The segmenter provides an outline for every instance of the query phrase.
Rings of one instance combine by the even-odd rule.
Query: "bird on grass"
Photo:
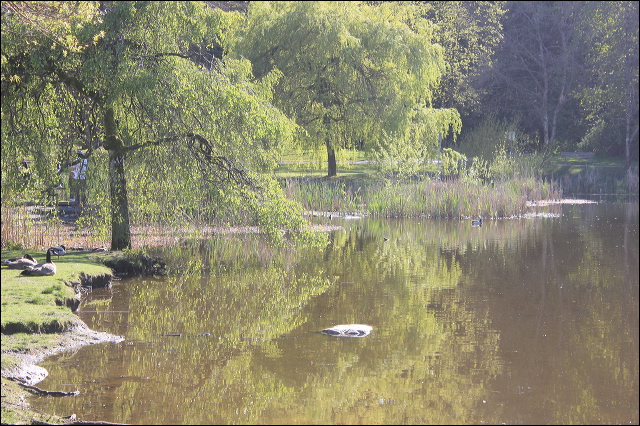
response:
[[[337,325],[330,328],[324,329],[321,332],[328,335],[339,337],[363,337],[368,335],[374,328],[368,325],[358,324],[347,324],[345,325]]]
[[[25,254],[24,256],[11,258],[12,259],[2,260],[2,265],[7,266],[12,269],[24,269],[29,266],[33,266],[37,264],[37,262],[30,254]]]
[[[51,249],[53,254],[57,255],[59,260],[59,256],[67,254],[66,253],[66,249],[65,245],[62,245],[58,246],[49,248]]]
[[[52,248],[48,248],[46,256],[46,263],[37,264],[32,266],[27,266],[21,273],[21,275],[34,276],[50,276],[55,274],[57,269],[55,264],[51,261]]]

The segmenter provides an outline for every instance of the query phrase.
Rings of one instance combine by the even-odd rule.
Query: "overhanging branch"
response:
[[[188,148],[196,160],[204,178],[212,182],[230,182],[239,185],[248,187],[253,190],[257,190],[261,189],[260,185],[249,175],[248,171],[231,159],[225,156],[220,155],[216,155],[214,145],[201,135],[191,133],[187,134],[188,140]]]

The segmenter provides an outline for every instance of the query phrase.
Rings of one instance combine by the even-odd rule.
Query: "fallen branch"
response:
[[[12,379],[32,393],[43,396],[55,396],[59,397],[66,396],[75,396],[79,394],[79,391],[68,392],[56,391],[49,391],[43,390],[35,386],[27,385],[16,379]]]

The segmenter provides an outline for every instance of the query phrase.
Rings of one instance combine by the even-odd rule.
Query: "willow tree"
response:
[[[220,196],[216,201],[222,203],[231,201],[251,212],[252,220],[273,237],[280,238],[278,227],[303,231],[307,229],[298,207],[286,200],[277,185],[255,172],[258,168],[273,165],[278,146],[291,140],[297,127],[270,103],[271,88],[278,78],[277,72],[262,75],[260,81],[253,79],[247,59],[221,59],[225,31],[238,22],[240,15],[210,8],[203,2],[92,2],[97,12],[95,16],[66,27],[54,38],[17,13],[2,14],[2,95],[3,147],[27,144],[30,153],[42,151],[44,146],[57,157],[57,164],[70,164],[78,148],[86,158],[105,149],[108,153],[112,250],[131,247],[128,189],[137,185],[136,179],[127,181],[127,158],[137,151],[165,147],[155,153],[167,155],[181,155],[184,166],[198,169],[199,179],[181,183],[196,198],[213,186]],[[74,40],[72,49],[59,41],[65,39]],[[180,208],[173,205],[164,208]]]
[[[422,6],[399,2],[371,5],[364,2],[249,2],[247,24],[239,27],[230,49],[250,59],[258,77],[278,69],[285,77],[277,84],[274,102],[308,132],[310,143],[327,146],[328,176],[336,176],[336,149],[345,147],[374,148],[400,143],[406,146],[425,145],[437,146],[438,133],[460,130],[460,119],[455,109],[439,110],[431,107],[431,95],[445,69],[442,48],[433,43],[432,27],[422,17]]]

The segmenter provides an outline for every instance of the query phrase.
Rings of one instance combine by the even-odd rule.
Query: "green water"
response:
[[[57,398],[32,397],[29,401],[36,409],[60,415],[77,414],[80,419],[140,424],[376,424],[578,423],[605,424],[638,423],[638,202],[631,203],[549,207],[528,218],[484,222],[483,227],[472,227],[469,221],[417,220],[331,219],[344,229],[330,233],[331,245],[322,251],[268,251],[248,238],[240,245],[225,238],[175,250],[170,254],[181,275],[163,279],[133,279],[117,281],[111,291],[95,291],[78,313],[91,328],[125,336],[125,341],[116,345],[95,345],[48,359],[41,364],[51,375],[37,386],[48,390],[81,391],[77,397]],[[370,324],[374,332],[363,338],[330,337],[316,332],[327,326],[352,323]]]

